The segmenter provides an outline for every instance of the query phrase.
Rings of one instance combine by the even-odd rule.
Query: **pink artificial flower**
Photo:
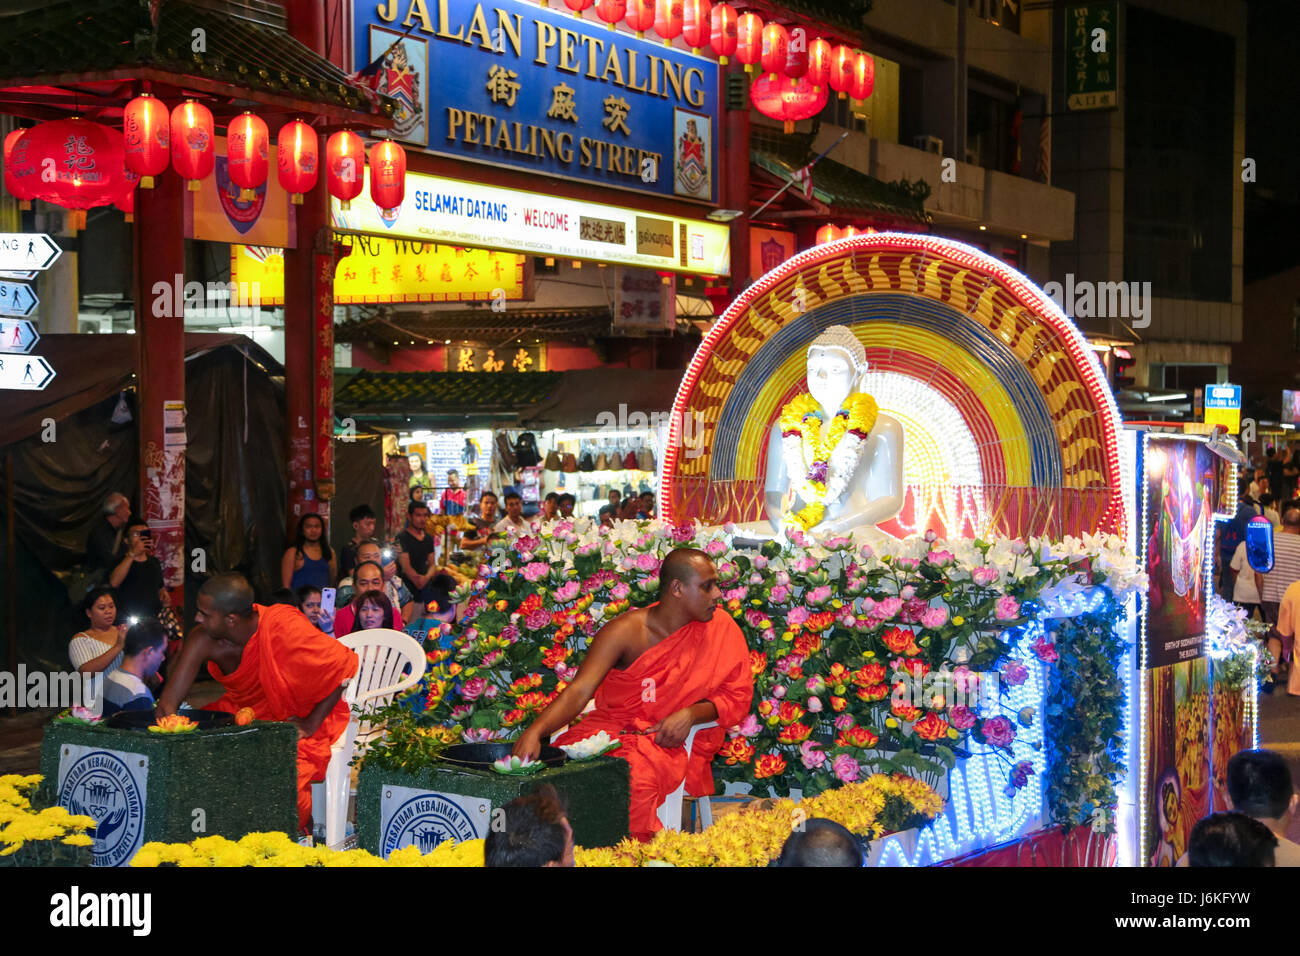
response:
[[[765,556],[759,555],[753,558],[753,566],[760,571],[766,569],[769,564],[769,559]]]
[[[832,766],[835,776],[842,782],[846,783],[855,782],[858,778],[860,766],[849,754],[840,754],[835,759]]]
[[[877,603],[874,610],[874,616],[878,617],[882,620],[889,620],[896,616],[902,609],[904,603],[902,599],[897,597],[888,597]]]
[[[752,572],[748,579],[748,583],[752,585],[758,585],[763,583],[763,576],[757,572]]]
[[[984,721],[981,728],[982,733],[986,742],[993,746],[1005,748],[1009,747],[1016,737],[1016,728],[1009,719],[1000,715]]]
[[[821,750],[819,745],[813,741],[805,741],[800,746],[800,758],[805,768],[812,770],[821,766],[826,761],[826,754]]]
[[[747,599],[748,595],[748,589],[742,586],[726,590],[723,593],[724,600],[729,601],[733,599],[743,601]]]
[[[488,682],[483,677],[475,677],[461,683],[460,694],[465,701],[471,702],[477,699],[484,691],[488,687]]]
[[[551,614],[543,608],[538,608],[529,613],[525,619],[525,625],[528,630],[537,631],[546,630],[551,624]]]
[[[637,556],[635,560],[635,567],[639,570],[645,572],[658,572],[661,561],[654,554],[645,553]]]
[[[995,568],[988,566],[981,566],[972,570],[972,579],[975,584],[982,587],[987,587],[992,585],[998,581],[999,577],[999,572]]]
[[[567,664],[561,664],[555,668],[555,673],[559,679],[566,682],[571,681],[576,676],[578,668]]]
[[[551,569],[549,564],[545,562],[532,562],[523,567],[521,573],[524,579],[530,583],[535,583],[549,575]]]
[[[905,557],[896,558],[895,565],[903,570],[914,571],[919,568],[920,563],[917,559]]]
[[[1026,553],[1028,546],[1027,542],[1021,539],[1015,539],[1010,542],[1009,549],[1013,554],[1020,555]]]
[[[826,688],[825,682],[822,676],[818,674],[808,678],[805,686],[810,694],[822,694]]]
[[[1054,642],[1050,641],[1044,636],[1041,636],[1030,646],[1039,660],[1048,663],[1056,662],[1059,658]]]
[[[961,730],[966,730],[973,726],[977,720],[975,713],[968,707],[964,705],[958,705],[949,709],[948,714],[948,722],[954,729]]]
[[[926,600],[915,597],[904,602],[901,618],[903,623],[920,623],[923,613],[930,607]]]
[[[466,704],[463,704],[452,707],[451,712],[452,719],[456,721],[462,720],[468,717],[472,714],[474,709],[472,705]]]
[[[553,594],[554,599],[560,603],[567,603],[577,598],[580,593],[581,586],[578,581],[574,580],[566,583],[557,589]]]
[[[793,566],[795,570],[800,573],[807,573],[817,566],[817,562],[810,556],[804,556],[795,560]]]
[[[463,740],[468,743],[485,743],[491,741],[494,736],[494,732],[489,728],[474,728],[461,731]]]
[[[786,696],[787,690],[785,686],[780,684],[773,686],[771,692],[773,697],[779,700],[784,698]]]
[[[771,589],[770,598],[773,603],[780,604],[784,604],[789,600],[790,594],[790,590],[787,586],[777,585]]]
[[[808,698],[805,705],[808,712],[811,713],[820,713],[823,709],[823,705],[819,697],[814,696]]]
[[[739,732],[744,736],[748,738],[756,736],[762,731],[762,727],[757,718],[753,713],[748,713],[739,725]]]
[[[790,583],[790,578],[787,572],[783,571],[778,571],[775,576],[774,579],[775,584],[779,586],[788,586]]]
[[[695,536],[695,530],[693,525],[688,523],[682,523],[671,526],[669,531],[671,539],[675,544],[686,544],[692,542]]]
[[[611,590],[611,597],[617,601],[621,601],[627,598],[630,592],[630,588],[625,582],[619,581]]]
[[[489,700],[495,699],[499,693],[499,688],[494,684],[489,684],[484,691],[483,695],[484,699]]]
[[[703,550],[712,558],[717,558],[726,552],[727,546],[725,542],[721,540],[716,539],[707,543]]]
[[[842,713],[834,719],[834,726],[836,730],[844,730],[855,725],[855,719],[850,713]]]
[[[493,667],[503,659],[503,652],[498,649],[485,654],[481,662],[481,666],[487,668]]]
[[[945,550],[929,551],[926,556],[927,562],[938,567],[945,567],[955,562],[955,556],[952,552]]]
[[[765,642],[770,642],[776,640],[776,634],[775,630],[771,628],[764,629],[760,635]]]
[[[995,618],[1000,621],[1007,621],[1014,620],[1020,616],[1020,604],[1015,599],[1008,595],[1004,595],[998,599],[995,605]]]
[[[517,550],[524,551],[534,552],[540,547],[541,541],[539,537],[532,535],[523,535],[517,540],[516,544]]]
[[[909,601],[915,597],[915,587],[911,585],[905,585],[900,591],[900,597],[904,599],[904,601]]]
[[[832,551],[841,550],[852,546],[852,537],[841,535],[837,535],[828,538],[823,542],[823,546],[827,549]]]
[[[933,543],[938,537],[937,532],[932,529],[927,529],[923,536],[926,543]]]
[[[948,612],[946,608],[942,607],[930,607],[921,614],[920,622],[923,627],[932,629],[941,627],[945,624],[948,618]]]
[[[1013,658],[1007,660],[1002,666],[1001,671],[1002,679],[1010,686],[1018,686],[1026,682],[1029,676],[1028,668],[1018,660]]]

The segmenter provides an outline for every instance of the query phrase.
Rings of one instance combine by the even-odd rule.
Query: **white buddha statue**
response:
[[[879,413],[874,399],[857,389],[868,368],[864,347],[846,326],[830,326],[810,345],[807,355],[807,393],[798,394],[783,409],[769,439],[765,492],[768,521],[776,532],[798,527],[822,535],[869,528],[896,515],[903,505],[903,429],[896,419]]]

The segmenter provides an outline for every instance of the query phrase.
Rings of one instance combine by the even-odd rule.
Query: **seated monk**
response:
[[[526,729],[513,748],[514,755],[535,758],[550,735],[567,724],[573,725],[556,743],[572,744],[603,731],[622,742],[612,753],[630,764],[629,833],[638,840],[647,840],[662,827],[656,809],[685,779],[688,792],[695,797],[714,793],[710,761],[725,739],[725,729],[739,723],[751,707],[753,683],[747,645],[738,626],[722,608],[715,567],[704,551],[677,548],[666,557],[659,572],[659,602],[647,608],[631,610],[601,627],[573,681]],[[694,725],[716,720],[719,726],[698,732],[689,762],[683,746]],[[594,693],[596,708],[574,723]]]
[[[299,826],[307,833],[311,812],[311,782],[324,779],[334,741],[343,733],[350,718],[348,705],[341,700],[344,683],[356,674],[359,663],[357,654],[314,627],[296,607],[254,605],[254,591],[242,575],[232,573],[215,576],[203,585],[197,597],[196,628],[190,631],[157,706],[158,717],[176,713],[203,663],[227,692],[207,709],[233,712],[249,706],[258,720],[291,722],[298,727],[297,781]]]

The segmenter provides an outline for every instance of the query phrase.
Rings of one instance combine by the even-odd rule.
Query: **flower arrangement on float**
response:
[[[1037,718],[1031,707],[1010,708],[1006,691],[1027,681],[1030,667],[1057,660],[1056,644],[1045,630],[1016,650],[1014,636],[1041,613],[1040,602],[1059,600],[1063,585],[1101,592],[1112,618],[1126,595],[1145,586],[1145,578],[1115,536],[1039,540],[940,540],[931,535],[859,544],[846,535],[818,539],[795,530],[786,546],[770,543],[760,551],[735,548],[726,529],[630,520],[606,529],[581,519],[537,526],[496,546],[474,580],[453,596],[463,608],[451,647],[430,652],[420,717],[402,700],[374,717],[388,720],[389,734],[361,758],[408,771],[428,765],[449,742],[512,739],[550,703],[575,675],[589,640],[613,616],[656,600],[658,566],[672,547],[700,547],[717,562],[726,608],[746,636],[755,680],[754,710],[733,728],[713,764],[719,781],[751,785],[757,794],[814,794],[876,774],[908,774],[936,787],[959,756],[987,753],[1003,762],[1010,791],[1024,786],[1034,767],[1016,754],[1016,735]],[[1107,714],[1121,703],[1107,700]]]
[[[31,798],[43,778],[39,775],[0,775],[0,863],[19,865],[67,865],[71,863],[89,863],[89,848],[93,843],[92,833],[96,828],[96,822],[88,816],[71,814],[65,807],[55,806],[38,809],[32,806]]]

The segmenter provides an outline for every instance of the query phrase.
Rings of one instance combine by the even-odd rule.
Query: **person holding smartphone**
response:
[[[153,554],[152,532],[144,520],[132,518],[127,525],[127,551],[125,556],[111,571],[108,583],[117,593],[119,618],[158,619],[164,604],[164,579],[160,562]]]

